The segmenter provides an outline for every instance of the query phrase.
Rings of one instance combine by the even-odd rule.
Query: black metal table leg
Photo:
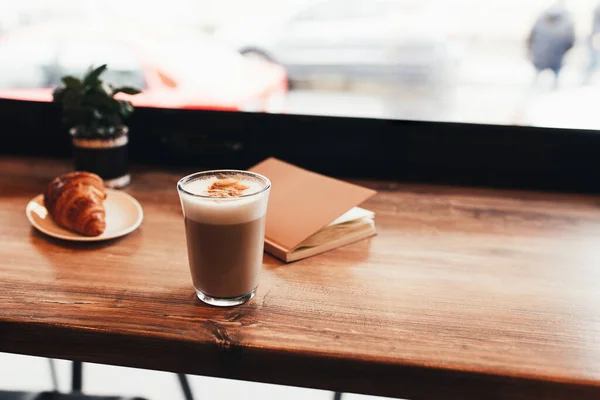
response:
[[[83,377],[82,372],[82,362],[78,361],[73,361],[72,364],[72,382],[71,389],[73,393],[82,393],[82,381]]]
[[[342,393],[340,392],[335,392],[334,395],[334,400],[341,400],[342,396]]]
[[[177,374],[183,393],[186,400],[194,400],[190,385],[189,384],[187,377],[185,374]]]

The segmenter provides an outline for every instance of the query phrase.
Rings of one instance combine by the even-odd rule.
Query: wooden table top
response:
[[[195,299],[187,263],[183,221],[174,183],[188,171],[170,173],[140,169],[134,171],[133,184],[125,190],[140,200],[146,215],[140,229],[121,239],[95,244],[74,244],[51,239],[32,229],[25,216],[26,202],[43,190],[50,179],[69,170],[69,163],[27,158],[0,157],[0,351],[300,386],[420,399],[600,398],[600,197],[362,182],[381,192],[364,206],[375,211],[379,236],[286,266],[267,255],[257,297],[242,307],[223,309],[207,307]]]

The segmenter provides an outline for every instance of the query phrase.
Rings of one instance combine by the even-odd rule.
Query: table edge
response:
[[[467,399],[494,398],[493,393],[518,394],[528,399],[547,398],[549,393],[558,398],[600,399],[600,381],[559,379],[552,377],[500,374],[473,370],[451,369],[433,365],[420,365],[408,363],[395,363],[317,353],[309,354],[279,349],[268,349],[236,344],[220,338],[214,342],[198,342],[147,335],[139,336],[126,333],[59,325],[50,323],[13,321],[5,319],[0,321],[0,351],[12,353],[164,371],[337,391],[406,398],[422,398]]]

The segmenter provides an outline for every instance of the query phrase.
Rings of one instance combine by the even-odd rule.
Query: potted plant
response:
[[[53,101],[62,105],[64,123],[70,128],[69,132],[72,138],[75,169],[95,173],[104,179],[106,187],[121,188],[128,185],[130,181],[127,158],[128,134],[128,127],[122,123],[134,110],[130,102],[125,100],[115,99],[115,95],[122,93],[130,95],[137,95],[140,91],[131,87],[115,87],[104,84],[100,77],[107,68],[106,64],[96,68],[91,68],[82,79],[71,76],[63,76],[61,85],[53,93]]]

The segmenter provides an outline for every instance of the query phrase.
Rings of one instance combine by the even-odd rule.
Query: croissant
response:
[[[103,233],[106,227],[105,216],[106,218],[103,202],[106,196],[103,180],[96,174],[85,172],[72,172],[56,178],[49,184],[44,196],[44,205],[55,222],[61,226],[87,236],[97,236]]]

